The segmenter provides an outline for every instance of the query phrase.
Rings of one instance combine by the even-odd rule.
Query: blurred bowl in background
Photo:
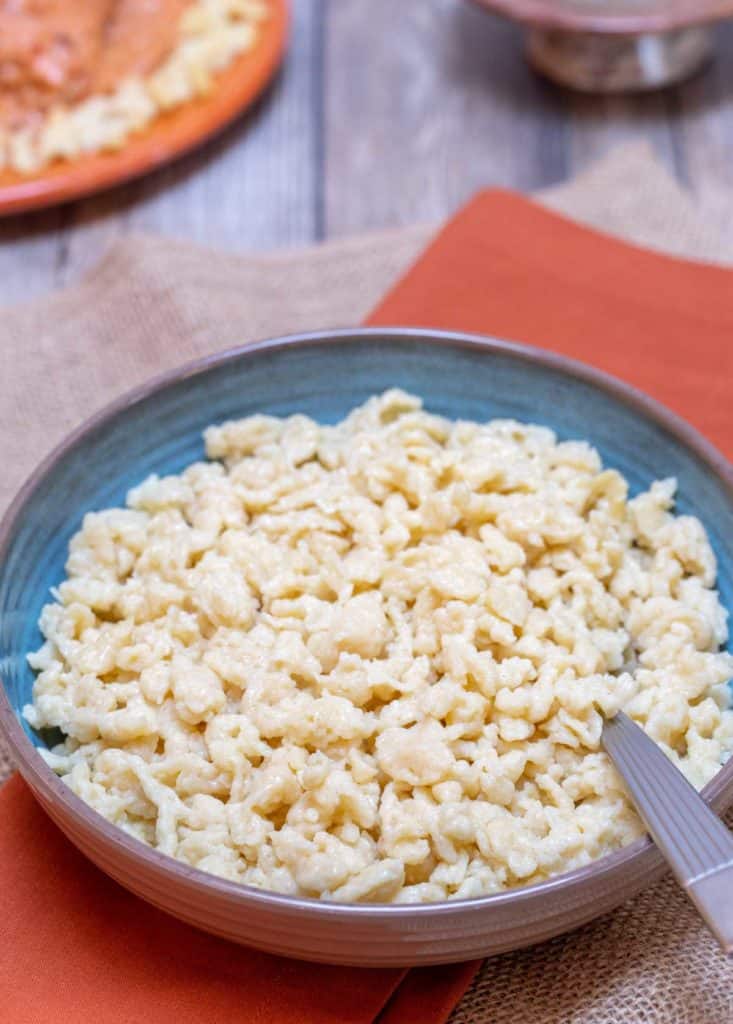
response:
[[[698,71],[713,54],[712,24],[733,16],[733,0],[576,0],[473,0],[479,5],[526,25],[526,48],[529,61],[540,72],[561,85],[587,92],[618,93],[655,89],[678,83]]]

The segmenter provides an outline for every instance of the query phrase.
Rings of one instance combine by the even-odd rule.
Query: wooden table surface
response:
[[[145,179],[97,197],[46,212],[0,221],[0,303],[22,301],[77,279],[116,237],[133,232],[152,232],[240,250],[299,245],[374,228],[442,219],[479,187],[494,184],[528,190],[562,181],[620,142],[646,138],[675,178],[698,194],[733,177],[733,24],[717,29],[717,59],[707,70],[681,88],[634,98],[588,98],[561,91],[533,75],[521,56],[521,34],[516,27],[461,0],[294,0],[294,30],[289,56],[282,75],[257,108],[205,149]]]

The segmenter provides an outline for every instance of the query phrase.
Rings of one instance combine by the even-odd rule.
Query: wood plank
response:
[[[716,194],[733,189],[733,23],[727,22],[717,27],[715,58],[707,70],[676,90],[670,100],[674,110],[680,138],[681,155],[686,181],[700,200],[715,202]]]
[[[21,301],[43,294],[53,287],[59,267],[64,259],[64,227],[69,217],[69,209],[58,208],[41,213],[15,217],[0,221],[0,304]]]
[[[58,210],[0,223],[0,302],[29,298],[78,278],[117,237],[132,232],[153,232],[233,249],[266,248],[311,242],[316,236],[320,170],[318,150],[321,76],[317,56],[321,43],[321,0],[294,0],[294,25],[290,52],[282,75],[256,108],[211,144],[171,166],[131,184]]]
[[[669,92],[652,93],[635,96],[609,97],[585,96],[568,92],[565,99],[568,118],[568,176],[578,173],[616,147],[642,138],[651,144],[656,156],[671,174],[679,178],[683,177],[684,169],[680,161],[679,140]]]
[[[491,184],[530,190],[562,180],[567,169],[565,100],[562,94],[541,82],[526,65],[521,55],[521,34],[518,28],[467,3],[448,0],[369,0],[328,0],[326,25],[325,222],[327,235],[343,235],[371,228],[444,218],[479,188]]]

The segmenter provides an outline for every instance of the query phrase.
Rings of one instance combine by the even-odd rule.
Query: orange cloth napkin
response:
[[[66,841],[36,805],[22,781],[15,776],[0,792],[0,1019],[11,1024],[40,1024],[60,1017],[67,1024],[198,1024],[202,1021],[285,1024],[439,1024],[445,1020],[479,966],[475,963],[402,972],[306,965],[227,944],[188,927],[136,899],[99,872]],[[726,270],[655,255],[578,226],[511,193],[487,192],[474,199],[446,228],[368,320],[372,325],[419,325],[488,333],[553,349],[593,363],[641,387],[688,418],[728,455],[733,451],[733,372],[733,275]]]
[[[633,246],[572,222],[512,193],[494,190],[477,195],[450,223],[368,319],[372,325],[409,325],[477,332],[553,350],[594,365],[642,389],[686,418],[730,458],[733,453],[733,272],[724,268],[665,256]]]

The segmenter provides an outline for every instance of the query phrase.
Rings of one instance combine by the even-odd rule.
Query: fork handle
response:
[[[622,711],[604,724],[601,742],[625,782],[637,810],[680,885],[684,888],[726,953],[733,953],[733,836],[694,788],[650,737]]]

